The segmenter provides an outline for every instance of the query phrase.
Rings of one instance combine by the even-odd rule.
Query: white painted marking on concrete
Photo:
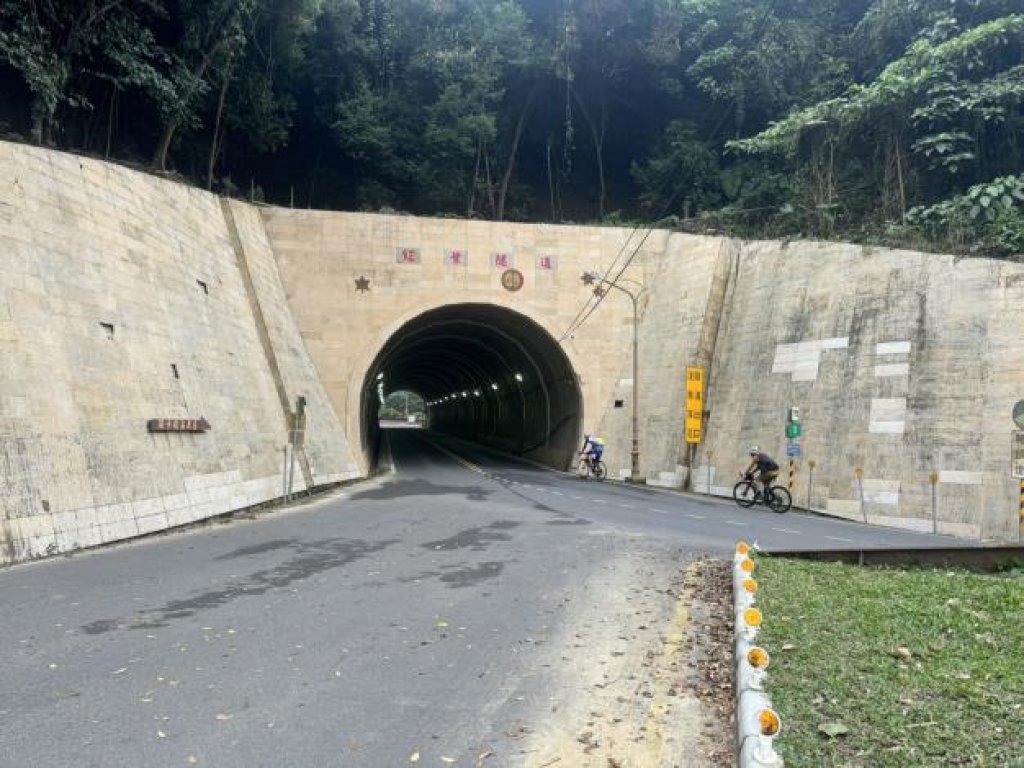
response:
[[[557,491],[552,491],[550,492],[554,495],[561,496],[565,495],[561,492]]]
[[[816,381],[822,351],[832,349],[844,349],[848,347],[848,336],[835,338],[777,345],[775,357],[773,361],[772,373],[790,373],[792,381]]]
[[[941,470],[939,473],[939,483],[967,485],[981,485],[983,481],[983,475],[981,472],[950,470]]]
[[[575,500],[582,500],[583,498],[583,497],[576,495],[572,495],[571,498]]]
[[[621,387],[633,387],[633,378],[624,378],[619,380],[618,385]]]
[[[796,530],[785,529],[779,528],[772,528],[771,530],[782,533],[787,534],[791,534],[796,535],[801,533],[800,531]]]
[[[747,525],[746,523],[729,520],[728,521],[727,519],[726,524],[733,525],[739,527],[746,527]]]
[[[699,520],[701,520],[705,519],[705,516],[697,515],[689,513],[684,513],[684,516],[688,518]]]
[[[652,508],[652,511],[659,514],[669,514],[669,512],[665,510],[656,508]]]
[[[911,341],[897,341],[893,342],[884,342],[876,344],[876,355],[882,355],[907,354],[911,353]]]
[[[605,500],[599,499],[594,499],[593,498],[592,503],[599,504],[605,504],[609,503]]]
[[[873,434],[905,434],[905,422],[901,421],[880,421],[870,423],[869,428],[869,432]]]
[[[825,539],[843,542],[850,543],[854,540],[848,538],[828,536],[824,536]]]
[[[875,365],[874,372],[875,377],[884,377],[909,376],[909,363],[900,363],[898,364]]]
[[[849,337],[837,337],[823,340],[820,342],[822,350],[831,349],[845,349],[849,347]]]
[[[869,432],[876,434],[904,434],[907,406],[907,398],[874,398],[871,402],[869,421]]]
[[[636,509],[635,505],[625,504],[619,504],[618,506],[622,508],[631,509]]]
[[[892,505],[898,505],[899,501],[899,491],[877,490],[868,490],[865,486],[864,495],[864,502],[869,503]]]

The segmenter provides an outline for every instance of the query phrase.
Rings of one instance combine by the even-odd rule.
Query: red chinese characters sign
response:
[[[468,251],[457,249],[449,249],[445,251],[445,264],[449,266],[463,267],[468,266]]]
[[[211,425],[203,417],[197,419],[150,419],[147,423],[147,428],[150,433],[203,433],[210,429]]]
[[[514,268],[515,264],[515,260],[513,254],[505,252],[496,252],[492,254],[492,266],[498,269],[505,270]]]
[[[404,247],[400,247],[396,249],[396,263],[411,264],[420,264],[420,250],[416,248]]]
[[[536,266],[536,270],[544,272],[552,272],[557,270],[557,256],[547,254],[537,255]]]

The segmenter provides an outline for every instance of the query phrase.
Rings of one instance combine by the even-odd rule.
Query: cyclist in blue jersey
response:
[[[585,435],[581,455],[587,460],[591,467],[596,467],[598,461],[600,461],[603,455],[605,441],[601,437],[594,435]]]

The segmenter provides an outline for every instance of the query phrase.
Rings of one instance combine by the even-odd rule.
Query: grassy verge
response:
[[[769,558],[758,557],[759,605],[765,617],[760,641],[771,655],[769,694],[784,723],[777,747],[789,766],[897,768],[948,766],[1024,766],[1024,577],[1021,573],[998,575],[916,569],[880,569]]]

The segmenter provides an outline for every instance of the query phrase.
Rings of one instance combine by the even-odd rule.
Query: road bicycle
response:
[[[593,477],[602,482],[607,475],[607,471],[606,466],[603,461],[592,459],[584,455],[580,454],[579,462],[577,468],[577,475],[582,478],[586,478]]]
[[[750,473],[745,475],[741,474],[741,480],[733,487],[733,498],[740,507],[748,508],[758,503],[764,503],[773,511],[777,513],[784,513],[790,510],[792,503],[791,494],[786,487],[779,485],[768,487],[763,494]]]

